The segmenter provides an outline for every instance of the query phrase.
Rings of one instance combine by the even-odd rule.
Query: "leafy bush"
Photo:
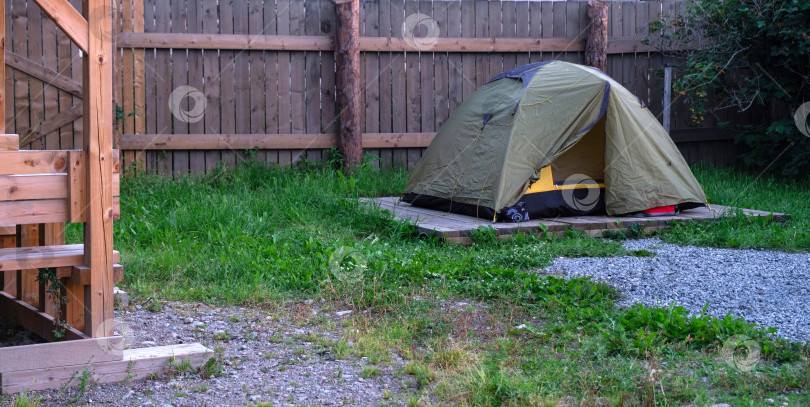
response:
[[[674,90],[685,98],[691,108],[693,121],[701,123],[707,112],[730,107],[742,111],[753,109],[763,112],[765,121],[754,125],[738,126],[735,130],[740,131],[739,141],[751,147],[751,153],[746,160],[747,164],[764,167],[774,164],[784,175],[797,176],[810,169],[810,141],[800,133],[793,119],[794,113],[807,99],[810,86],[810,2],[803,0],[700,0],[687,2],[676,14],[660,15],[650,23],[650,35],[646,40],[665,52],[682,59],[685,64],[684,73],[674,84]]]

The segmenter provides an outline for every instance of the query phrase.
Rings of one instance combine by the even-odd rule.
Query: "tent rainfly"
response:
[[[414,205],[491,219],[518,221],[549,217],[594,214],[622,215],[669,212],[703,205],[706,200],[704,193],[676,146],[643,101],[598,69],[560,61],[548,61],[518,67],[498,75],[476,91],[456,109],[439,131],[415,169],[401,199]]]

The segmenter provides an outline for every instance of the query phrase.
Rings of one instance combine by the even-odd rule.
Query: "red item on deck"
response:
[[[665,206],[644,210],[643,213],[648,216],[663,216],[674,215],[676,214],[675,205],[668,205],[670,206]]]

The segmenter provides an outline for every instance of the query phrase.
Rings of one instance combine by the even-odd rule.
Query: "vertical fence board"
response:
[[[381,69],[379,62],[379,53],[366,52],[361,54],[362,64],[362,73],[364,77],[364,132],[375,133],[380,132],[380,90],[379,73]],[[367,1],[362,3],[361,8],[361,36],[372,37],[376,37],[380,35],[379,21],[379,3]],[[380,149],[366,149],[366,152],[376,157],[380,157]],[[375,166],[378,166],[379,162],[375,161]]]
[[[399,53],[395,54],[388,52],[381,52],[379,55],[379,74],[378,78],[379,96],[379,118],[380,132],[392,132],[392,98],[391,87],[392,81],[391,70],[392,62],[399,61]],[[380,35],[388,37],[392,36],[390,0],[381,0],[378,9],[379,14],[378,18]],[[390,168],[393,164],[393,149],[380,149],[380,168]]]
[[[181,87],[189,86],[188,75],[189,62],[186,49],[173,49],[171,57],[172,61],[172,92]],[[187,24],[195,24],[187,18],[187,9],[186,0],[171,0],[171,27],[170,32],[175,33],[185,33]],[[181,149],[167,154],[172,156],[172,173],[176,176],[183,176],[189,172],[189,152]],[[182,114],[174,113],[171,117],[173,127],[172,134],[190,134],[189,123]],[[179,104],[179,108],[183,111],[188,112],[192,109],[190,97],[184,97]]]
[[[260,86],[264,91],[265,98],[264,103],[265,107],[264,116],[264,133],[279,133],[279,106],[282,96],[279,90],[279,52],[268,51],[263,53],[264,69],[263,73],[264,77],[264,86]],[[277,28],[278,24],[277,19],[276,6],[273,1],[260,1],[258,5],[260,9],[261,16],[256,15],[255,19],[263,18],[264,23],[261,32],[267,35],[273,35],[277,34]],[[267,150],[264,157],[269,165],[275,165],[279,164],[280,154],[280,150]],[[251,30],[253,30],[253,23],[251,23]],[[253,72],[253,65],[251,65],[251,72]],[[289,58],[286,59],[288,64]]]
[[[43,65],[47,68],[58,72],[58,42],[56,34],[57,28],[53,20],[43,15],[42,28],[42,37]],[[59,104],[59,92],[56,87],[48,85],[44,88],[43,98],[44,102],[44,117],[47,121],[59,113],[60,109]],[[60,135],[58,130],[45,134],[41,134],[44,138],[44,149],[60,149]]]
[[[321,131],[324,133],[335,133],[337,129],[336,94],[336,77],[335,54],[331,51],[321,52],[321,74],[320,78],[321,84]],[[327,36],[333,35],[335,26],[335,6],[333,0],[320,0],[320,34]]]
[[[566,14],[566,20],[565,37],[573,39],[583,37],[582,30],[585,26],[584,24],[581,25],[582,21],[580,17],[580,6],[586,7],[587,3],[585,2],[565,2]],[[582,53],[575,51],[567,51],[564,55],[564,60],[574,63],[583,63],[585,59],[581,57]]]
[[[392,107],[393,111],[392,126],[392,132],[403,132],[407,131],[406,71],[405,72],[406,56],[402,53],[397,53],[392,59],[391,71],[392,73]],[[399,37],[403,36],[402,27],[405,17],[405,0],[391,0],[390,5],[392,36]],[[394,166],[406,167],[408,164],[408,149],[395,149],[392,158]]]
[[[32,77],[28,80],[29,88],[29,101],[30,121],[29,134],[26,141],[30,148],[39,150],[43,148],[43,141],[39,136],[39,130],[45,121],[45,117],[43,96],[45,84],[40,80]],[[30,3],[27,8],[28,19],[27,23],[29,28],[27,36],[24,40],[27,44],[29,60],[41,65],[43,57],[42,42],[42,13],[39,7]]]
[[[649,59],[649,94],[650,94],[648,106],[650,110],[660,122],[662,121],[663,103],[663,82],[662,78],[663,66],[663,57],[657,53],[653,53]],[[660,12],[662,3],[659,1],[649,1],[649,19],[657,18]]]
[[[461,68],[462,86],[462,98],[459,103],[468,98],[477,88],[476,69],[477,59],[477,55],[472,53],[465,53],[461,55],[462,64]],[[461,36],[465,38],[472,38],[476,36],[476,8],[474,2],[461,2]]]
[[[407,114],[406,121],[406,132],[419,132],[421,129],[421,78],[419,70],[420,58],[419,53],[415,51],[413,52],[406,52],[405,62],[406,62],[405,72],[406,78],[406,109]],[[409,148],[407,151],[407,164],[408,168],[413,168],[421,155],[420,148]],[[419,2],[415,1],[409,1],[405,3],[405,17],[409,16],[419,12]]]
[[[461,54],[457,53],[450,53],[447,58],[448,68],[448,112],[453,113],[463,100],[464,75],[463,70],[463,58]],[[458,2],[451,2],[447,4],[447,28],[446,32],[449,37],[462,37],[462,5]],[[443,120],[447,120],[446,116]]]
[[[188,68],[187,73],[188,86],[199,92],[204,92],[204,55],[202,50],[189,49],[187,53]],[[186,13],[187,19],[186,30],[190,33],[203,33],[203,27],[204,13],[199,0],[188,0],[186,4]],[[188,152],[188,172],[196,174],[201,174],[205,172],[205,152],[200,150],[193,150]],[[204,116],[206,112],[203,112],[203,117],[193,119],[188,125],[188,130],[190,134],[202,134],[206,133]],[[200,109],[193,100],[189,100],[188,108],[196,113],[195,109]]]
[[[542,38],[550,38],[554,37],[556,28],[555,25],[554,2],[541,2],[539,3],[534,3],[541,12],[540,20],[541,18],[541,33]],[[552,52],[541,52],[542,56],[541,60],[544,61],[554,59],[556,53]]]
[[[119,124],[121,134],[123,134],[135,131],[135,117],[129,115],[134,112],[135,97],[134,86],[134,53],[133,49],[124,49],[120,51],[121,53],[121,65],[116,67],[116,75],[121,75],[121,77],[115,78],[116,83],[120,84],[121,88],[121,100],[117,102],[125,115],[122,123]],[[133,0],[123,0],[121,7],[121,33],[128,33],[134,31],[134,22],[133,17],[134,7]],[[135,159],[135,151],[125,151],[123,157],[122,168],[126,169],[131,167]],[[143,18],[142,14],[138,17]]]
[[[419,82],[418,89],[420,93],[419,104],[421,108],[419,113],[420,119],[420,131],[425,132],[430,131],[434,131],[435,123],[435,90],[438,89],[435,80],[435,72],[436,62],[434,59],[434,53],[427,50],[420,50],[419,54]],[[423,0],[419,2],[419,13],[428,16],[433,16],[433,3],[428,0]],[[423,25],[417,28],[424,29]],[[421,150],[419,155],[421,159]]]
[[[267,106],[266,88],[268,81],[266,77],[268,69],[275,72],[275,64],[271,67],[265,67],[265,58],[271,58],[262,51],[247,51],[249,74],[249,87],[247,91],[249,95],[249,132],[253,134],[266,133],[266,126],[267,114],[270,110]],[[248,33],[252,35],[265,35],[264,10],[264,2],[260,0],[252,0],[248,5]],[[255,154],[255,161],[268,164],[267,150],[257,150]],[[277,163],[277,154],[271,160]]]
[[[489,3],[485,2],[475,1],[475,38],[485,38],[489,37]],[[486,53],[477,53],[475,64],[475,87],[476,89],[484,85],[491,76],[490,68],[489,64],[490,54]]]
[[[649,103],[649,82],[648,78],[649,70],[649,61],[650,53],[646,52],[644,53],[637,53],[636,64],[633,70],[636,76],[635,81],[636,95],[640,97],[646,104]],[[645,2],[639,2],[636,6],[636,31],[640,38],[644,38],[647,34],[649,7],[649,3]]]
[[[286,51],[277,52],[278,80],[277,84],[278,90],[278,132],[284,134],[288,134],[292,132],[291,78],[291,53]],[[290,35],[290,0],[277,0],[277,30],[279,35]],[[279,165],[284,166],[292,165],[292,150],[279,150],[278,155]],[[266,2],[265,16],[267,16],[268,6]]]
[[[13,75],[14,87],[14,96],[13,101],[15,108],[14,121],[6,124],[9,128],[13,125],[16,133],[20,135],[20,142],[21,146],[29,147],[30,130],[31,126],[30,117],[30,112],[29,93],[28,89],[29,81],[28,75],[20,71],[15,70]],[[11,26],[14,34],[11,42],[11,48],[13,52],[24,57],[28,58],[28,51],[26,34],[27,28],[27,14],[25,0],[13,0],[11,13],[12,17],[12,22]],[[6,45],[8,50],[8,41]]]
[[[433,54],[434,62],[433,68],[434,72],[433,80],[434,82],[434,104],[435,108],[431,107],[435,112],[433,116],[434,122],[432,124],[434,131],[438,131],[449,116],[448,106],[449,92],[449,54],[446,52],[438,52]],[[435,2],[433,5],[433,17],[439,28],[439,36],[443,38],[449,36],[448,31],[448,2]]]
[[[205,134],[214,134],[221,133],[220,104],[221,95],[220,84],[220,61],[219,56],[216,50],[203,50],[203,64],[204,92],[206,99],[206,106],[204,117]],[[203,32],[209,34],[215,34],[219,33],[217,0],[197,0],[202,2],[202,6]],[[213,170],[219,164],[221,155],[219,150],[205,150],[205,171]]]
[[[291,119],[292,133],[297,134],[301,134],[305,133],[306,126],[305,113],[305,75],[306,61],[304,52],[293,52],[290,58],[291,84],[290,88],[291,100]],[[304,0],[291,0],[290,7],[290,35],[304,35]],[[306,151],[300,150],[292,150],[292,163],[296,163],[304,157]]]
[[[530,20],[531,16],[530,13],[529,2],[525,1],[517,1],[515,5],[515,32],[514,36],[520,38],[530,38]],[[530,63],[531,53],[517,53],[515,56],[514,66],[521,66]]]
[[[316,51],[310,51],[305,53],[305,72],[304,76],[305,84],[305,93],[304,97],[305,109],[305,132],[309,134],[316,134],[321,133],[320,86],[321,68],[320,64],[321,60],[320,52]],[[315,36],[320,34],[320,9],[318,1],[305,2],[304,31],[304,35]],[[318,162],[322,161],[322,151],[319,149],[307,149],[305,152],[307,160],[313,162]]]
[[[224,134],[232,134],[236,132],[236,75],[235,66],[237,55],[242,51],[226,50],[220,50],[220,102],[221,132]],[[243,2],[243,0],[219,0],[220,9],[219,18],[220,20],[220,34],[234,34],[236,29],[234,17],[238,17],[234,11],[234,4]],[[236,164],[237,158],[236,152],[231,149],[221,150],[221,160],[222,164],[233,167]]]
[[[173,118],[169,108],[170,96],[173,90],[172,86],[171,51],[167,49],[157,49],[154,66],[156,86],[156,104],[155,111],[157,132],[163,134],[172,132]],[[171,4],[167,1],[162,0],[155,3],[155,32],[169,32],[171,21]],[[172,174],[172,151],[159,151],[156,157],[157,174],[167,176]]]

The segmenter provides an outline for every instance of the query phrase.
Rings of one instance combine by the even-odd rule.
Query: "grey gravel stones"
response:
[[[629,250],[645,249],[656,253],[651,257],[579,258],[558,258],[544,272],[568,277],[581,276],[592,276],[618,289],[624,296],[619,302],[618,306],[628,306],[638,301],[646,305],[667,305],[673,301],[695,313],[700,312],[706,303],[710,304],[708,310],[710,314],[721,317],[728,313],[765,327],[776,327],[778,335],[790,340],[800,342],[810,341],[810,254],[757,250],[720,249],[666,244],[658,239],[626,240],[623,245]]]

